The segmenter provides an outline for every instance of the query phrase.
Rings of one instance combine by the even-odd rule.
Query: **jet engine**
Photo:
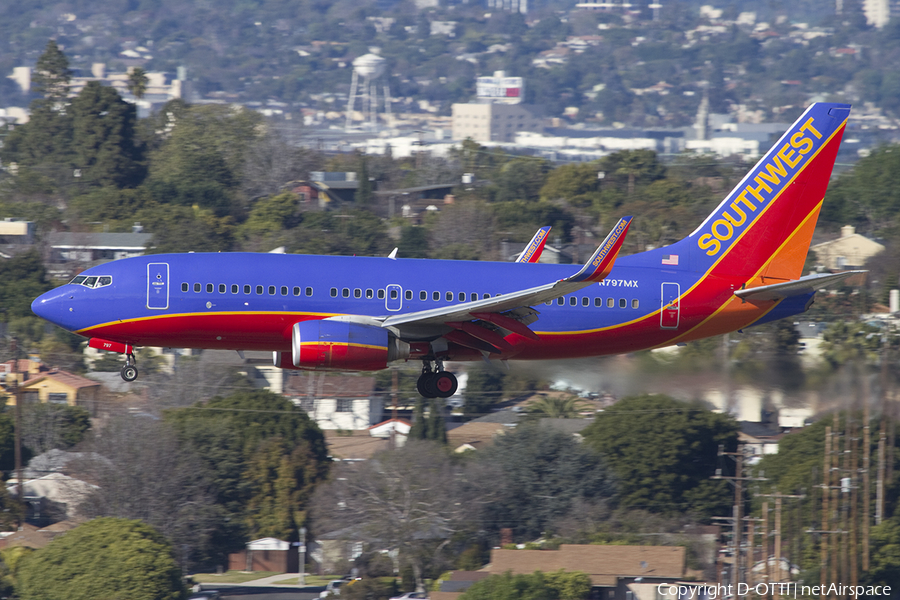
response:
[[[374,371],[386,368],[389,362],[408,358],[410,350],[409,344],[396,338],[386,329],[374,326],[335,320],[309,320],[295,323],[292,330],[292,353],[275,352],[274,365],[283,368],[309,370],[338,370]]]

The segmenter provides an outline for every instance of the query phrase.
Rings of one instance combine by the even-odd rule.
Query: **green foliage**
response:
[[[876,365],[879,357],[879,351],[882,345],[882,335],[880,330],[875,327],[865,323],[841,321],[836,321],[827,328],[823,335],[822,356],[833,369],[847,364],[868,365]]]
[[[587,443],[601,454],[617,477],[620,505],[665,513],[692,511],[701,516],[723,515],[730,509],[729,490],[723,481],[709,481],[717,466],[717,454],[720,444],[730,451],[736,447],[738,426],[732,418],[706,410],[698,403],[683,403],[665,396],[649,395],[625,398],[606,410],[582,433]]]
[[[235,518],[243,519],[252,537],[274,536],[289,539],[296,538],[296,528],[305,522],[305,510],[314,486],[327,475],[329,461],[323,435],[316,424],[302,411],[285,398],[264,391],[238,392],[226,398],[217,397],[193,407],[168,411],[164,417],[178,430],[179,437],[195,450],[208,467],[217,489],[219,503]]]
[[[0,580],[0,593],[7,597],[14,598],[18,580],[17,574],[22,558],[34,552],[34,549],[24,546],[15,546],[0,550]]]
[[[127,87],[129,91],[135,98],[139,99],[143,98],[147,88],[148,80],[145,70],[141,67],[135,67],[128,73]]]
[[[401,229],[401,236],[398,245],[398,256],[404,258],[428,258],[428,231],[423,227],[404,224]]]
[[[871,535],[872,552],[870,569],[867,579],[868,585],[887,585],[894,589],[900,588],[900,516],[895,515],[872,528]]]
[[[22,558],[18,571],[19,586],[17,591],[22,600],[55,600],[61,598],[72,600],[111,600],[125,597],[135,600],[180,600],[187,595],[181,580],[181,571],[174,559],[172,547],[157,531],[141,522],[114,518],[100,518],[83,524],[54,540],[44,548]]]
[[[509,572],[502,575],[493,575],[474,584],[461,595],[461,600],[585,600],[590,596],[591,584],[589,576],[581,571],[569,572],[561,570],[550,573],[536,572],[530,575],[513,575]]]
[[[823,224],[829,224],[835,228],[852,223],[864,231],[887,232],[893,229],[899,224],[897,217],[900,212],[900,146],[888,145],[875,150],[868,156],[863,158],[850,170],[839,177],[829,186],[823,206],[821,216]]]
[[[67,57],[60,49],[55,40],[51,39],[47,43],[44,51],[38,59],[33,75],[33,84],[36,91],[49,103],[64,101],[68,92],[68,85],[72,76]]]
[[[135,125],[137,118],[135,106],[122,100],[113,88],[91,80],[71,103],[71,111],[73,123],[72,160],[76,169],[80,169],[82,181],[88,185],[100,186],[132,187],[139,183],[143,175],[140,165],[141,154],[135,143]]]
[[[328,212],[305,213],[299,226],[292,230],[292,240],[289,246],[292,252],[304,254],[318,254],[359,255],[369,256],[386,255],[392,248],[385,225],[382,220],[370,212],[362,210],[348,210],[339,214]]]
[[[467,372],[468,377],[464,393],[465,404],[463,413],[468,417],[479,417],[490,412],[490,408],[502,397],[504,374],[492,369],[472,366]]]
[[[578,397],[565,397],[546,396],[531,402],[526,407],[527,413],[536,418],[579,418],[581,411],[585,410],[586,406]]]
[[[44,403],[29,403],[22,406],[22,442],[35,454],[41,454],[52,449],[66,450],[81,442],[91,426],[89,411],[82,407]]]
[[[493,444],[478,454],[478,461],[498,469],[489,482],[497,496],[486,509],[487,529],[496,532],[505,527],[511,528],[519,539],[533,539],[547,531],[558,520],[566,516],[576,503],[588,504],[600,503],[612,497],[615,488],[603,459],[592,448],[580,443],[572,436],[545,426],[525,424],[496,437]]]
[[[0,278],[4,283],[0,288],[0,321],[6,322],[19,317],[33,317],[30,306],[34,298],[49,290],[51,286],[47,283],[45,270],[39,253],[35,250],[29,250],[8,260],[0,261]]]
[[[399,593],[396,581],[393,577],[363,579],[351,582],[341,588],[340,598],[346,598],[349,600],[387,600]]]
[[[285,192],[256,201],[247,219],[239,228],[240,236],[249,239],[274,234],[293,226],[300,220],[297,216],[297,207],[299,199],[296,195],[290,192]]]

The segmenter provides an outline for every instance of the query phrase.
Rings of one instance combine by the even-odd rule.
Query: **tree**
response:
[[[167,411],[164,418],[175,427],[181,440],[195,451],[205,463],[214,484],[219,505],[225,507],[231,519],[242,521],[247,532],[253,537],[278,536],[296,540],[296,528],[305,522],[307,509],[315,486],[327,476],[329,461],[323,433],[306,413],[284,398],[266,391],[246,391],[197,403],[190,407]]]
[[[423,440],[427,439],[427,430],[424,409],[424,401],[420,398],[416,399],[412,422],[411,428],[407,436],[408,440]]]
[[[173,548],[161,534],[148,525],[132,520],[108,518],[100,518],[83,524],[54,540],[44,548],[22,558],[18,573],[18,592],[21,600],[49,600],[63,598],[70,600],[95,600],[103,598],[127,598],[135,600],[181,600],[187,596],[181,578],[181,571],[173,557]]]
[[[127,87],[130,93],[137,99],[142,99],[146,91],[148,83],[148,78],[145,71],[142,67],[135,67],[128,73]]]
[[[22,408],[22,443],[30,449],[35,454],[42,454],[52,449],[64,450],[70,448],[83,440],[90,426],[90,413],[82,407],[41,403],[26,403]]]
[[[427,439],[443,444],[447,444],[447,434],[446,427],[442,412],[442,403],[436,399],[432,399],[430,406],[429,414],[426,426],[426,435]]]
[[[110,421],[88,447],[91,452],[69,463],[72,475],[98,486],[78,507],[79,514],[87,518],[110,517],[140,520],[158,530],[178,551],[177,558],[183,567],[190,569],[202,564],[209,565],[212,537],[223,517],[222,510],[216,506],[202,462],[193,450],[180,442],[171,427],[162,422],[143,417],[123,416]]]
[[[592,585],[588,575],[580,571],[570,572],[560,571],[546,573],[538,571],[530,575],[506,573],[502,575],[493,575],[477,582],[467,589],[461,596],[460,600],[517,600],[521,599],[538,600],[584,600],[589,597]]]
[[[37,251],[33,249],[17,255],[11,259],[0,262],[0,278],[4,283],[0,288],[0,321],[7,322],[14,318],[33,316],[30,306],[33,299],[52,288],[46,281],[46,273],[40,256]]]
[[[578,442],[573,436],[539,424],[525,424],[496,438],[494,444],[478,454],[476,460],[487,468],[480,483],[495,489],[495,498],[486,509],[486,528],[495,534],[502,528],[511,528],[518,539],[532,539],[545,533],[553,522],[566,516],[578,501],[595,504],[611,499],[616,489],[612,478],[601,456],[592,449]]]
[[[689,509],[705,516],[724,514],[730,509],[730,493],[723,481],[709,481],[716,471],[719,445],[732,452],[736,447],[738,426],[731,417],[711,412],[698,403],[684,403],[659,394],[625,398],[607,409],[583,432],[585,442],[598,451],[618,478],[620,505],[666,513],[679,513]]]
[[[320,533],[343,530],[355,540],[365,539],[375,547],[398,552],[400,563],[412,566],[417,585],[421,588],[426,569],[436,561],[440,553],[452,540],[475,527],[477,515],[487,497],[473,488],[460,465],[455,465],[441,446],[431,442],[410,440],[400,449],[382,452],[361,463],[344,463],[336,469],[336,477],[329,483],[318,488],[313,503],[313,522]]]
[[[65,100],[68,94],[69,84],[72,75],[67,58],[55,41],[51,39],[47,44],[44,51],[39,58],[34,71],[33,80],[35,91],[42,95],[45,100],[50,104],[61,102]]]
[[[467,372],[467,382],[463,393],[465,401],[464,414],[468,417],[479,417],[489,412],[492,405],[499,400],[502,395],[504,374],[494,370],[481,367],[472,367]]]
[[[580,412],[586,409],[586,405],[575,396],[564,398],[558,397],[546,396],[530,403],[525,407],[529,415],[539,418],[580,418]]]
[[[133,187],[139,183],[143,176],[140,162],[142,158],[140,150],[135,142],[135,125],[137,118],[135,106],[122,100],[114,89],[91,80],[72,102],[73,136],[72,148],[74,166],[81,171],[81,178],[86,184],[98,186]]]

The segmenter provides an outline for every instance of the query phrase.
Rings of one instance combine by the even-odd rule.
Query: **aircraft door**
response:
[[[148,283],[147,292],[147,309],[167,309],[169,304],[169,265],[166,263],[148,263],[147,268]]]
[[[385,297],[386,309],[389,311],[399,311],[402,307],[402,286],[395,284],[386,285],[386,292]]]
[[[680,316],[680,284],[671,282],[662,283],[661,292],[661,312],[660,327],[663,329],[677,329],[679,324]]]

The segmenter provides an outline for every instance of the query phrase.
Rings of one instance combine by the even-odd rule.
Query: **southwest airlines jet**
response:
[[[444,361],[559,359],[606,355],[666,346],[737,330],[805,312],[818,289],[855,273],[800,276],[848,117],[850,105],[818,102],[806,111],[693,233],[669,246],[616,259],[632,218],[622,218],[580,271],[569,265],[536,264],[548,231],[541,229],[516,263],[358,257],[232,253],[161,254],[124,259],[88,269],[68,283],[36,298],[31,309],[42,318],[90,339],[90,347],[126,354],[122,377],[129,382],[137,377],[133,348],[151,346],[272,351],[275,366],[287,369],[355,371],[383,370],[393,361],[421,360],[424,367],[417,387],[424,397],[450,397],[457,389],[456,377],[444,369]]]

